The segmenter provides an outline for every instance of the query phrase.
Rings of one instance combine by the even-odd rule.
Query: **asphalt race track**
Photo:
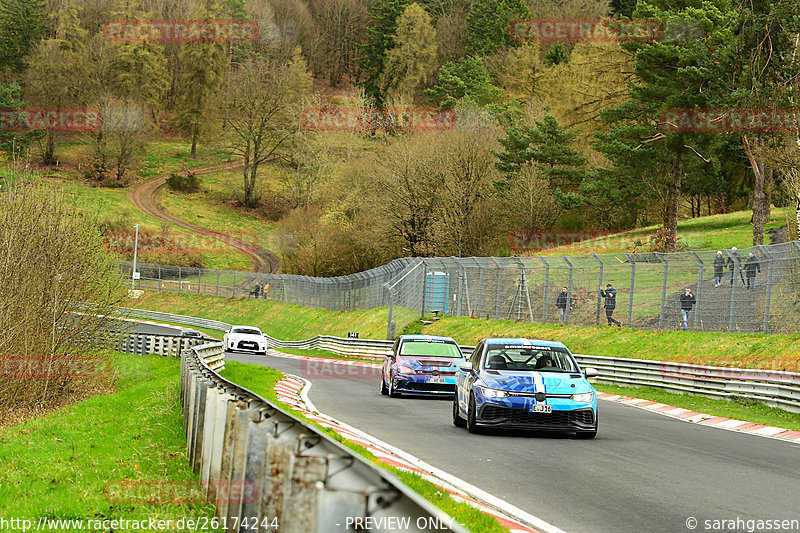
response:
[[[524,434],[494,430],[475,436],[451,424],[451,400],[434,399],[390,398],[380,395],[378,377],[337,378],[304,376],[300,360],[229,353],[225,359],[265,365],[312,380],[309,397],[319,410],[391,444],[514,505],[566,531],[571,532],[688,532],[687,521],[691,516],[700,522],[694,531],[704,531],[704,520],[752,520],[800,519],[800,445],[684,422],[628,406],[601,400],[599,404],[599,432],[596,440],[584,440],[534,433]]]

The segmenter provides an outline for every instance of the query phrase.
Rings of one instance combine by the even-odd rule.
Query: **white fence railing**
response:
[[[312,425],[284,411],[252,392],[225,380],[206,363],[212,353],[223,354],[223,343],[213,343],[183,351],[181,362],[181,397],[183,408],[189,461],[194,471],[200,473],[200,486],[205,488],[208,501],[215,504],[217,517],[228,524],[238,524],[241,517],[268,517],[275,522],[273,529],[259,527],[256,531],[275,531],[275,524],[282,533],[324,533],[352,528],[356,518],[361,524],[368,523],[372,532],[397,531],[396,520],[380,520],[386,517],[408,517],[402,531],[449,531],[460,533],[467,531],[442,511],[410,489],[392,474],[374,465]],[[228,531],[244,531],[250,528],[229,528]]]

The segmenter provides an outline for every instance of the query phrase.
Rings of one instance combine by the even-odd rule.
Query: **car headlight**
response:
[[[397,372],[400,374],[416,374],[415,370],[410,367],[406,365],[399,365],[397,368]]]
[[[509,396],[509,392],[505,391],[483,387],[477,387],[485,398],[504,398]]]
[[[590,392],[572,395],[571,398],[574,401],[581,403],[591,403],[594,399],[594,391]]]

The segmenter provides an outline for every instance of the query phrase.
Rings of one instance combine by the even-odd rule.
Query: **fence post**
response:
[[[733,283],[731,285],[731,297],[730,306],[729,327],[729,331],[735,331],[735,317],[736,301],[737,283],[736,275],[739,271],[739,261],[738,254],[734,257],[727,248],[725,251],[734,262],[732,276]]]
[[[158,287],[159,293],[162,289],[162,281],[161,268],[160,264],[157,265],[158,271]]]
[[[198,272],[197,292],[198,296],[200,293],[201,275],[201,269],[198,268],[197,272]]]
[[[427,283],[427,265],[423,260],[423,272],[422,295],[422,301],[421,318],[424,318],[425,314],[426,299]]]
[[[233,271],[233,280],[232,297],[236,298],[236,271]]]
[[[483,282],[484,270],[483,265],[479,262],[477,258],[472,258],[478,266],[479,270],[479,278],[478,299],[476,309],[476,316],[480,319],[481,311],[482,298]]]
[[[457,307],[457,311],[456,316],[463,316],[462,314],[463,286],[464,280],[462,276],[462,271],[460,263],[456,259],[456,263],[458,267],[457,298],[458,298]]]
[[[501,298],[502,278],[502,268],[499,262],[494,258],[491,260],[496,264],[498,272],[497,291],[495,318],[496,320],[500,318],[500,302]]]
[[[219,286],[220,274],[218,269],[216,270],[217,276],[216,285],[215,296],[218,296],[219,294]]]
[[[655,252],[655,254],[663,264],[663,275],[662,288],[660,309],[659,320],[659,329],[663,329],[664,312],[665,308],[666,294],[668,271],[668,264],[659,252]]]
[[[604,264],[595,253],[591,253],[592,257],[598,262],[599,266],[599,276],[597,297],[596,308],[596,325],[600,326],[599,325],[601,304],[601,296],[600,294],[603,288],[603,276]]]
[[[635,282],[635,271],[636,263],[632,256],[628,253],[624,253],[625,257],[630,261],[631,265],[631,276],[629,297],[628,310],[628,327],[632,327],[632,311],[634,294]]]
[[[773,273],[774,257],[769,253],[764,245],[759,245],[758,247],[767,258],[769,262],[768,267],[767,284],[765,300],[765,305],[763,329],[765,333],[769,333],[769,320],[770,316],[771,294],[773,279]]]
[[[547,301],[549,281],[549,269],[550,267],[546,260],[541,256],[537,256],[540,261],[544,264],[545,268],[545,279],[543,297],[542,318],[542,322],[546,324],[547,318]]]
[[[387,340],[393,340],[393,324],[392,320],[393,316],[393,295],[388,283],[384,283],[384,289],[388,296],[388,300],[389,304],[388,308],[387,329]]]
[[[565,325],[569,325],[569,321],[571,305],[571,301],[573,281],[573,272],[574,268],[572,263],[568,260],[566,256],[562,256],[562,258],[569,267],[568,282],[567,305],[565,312]]]
[[[697,253],[693,251],[689,252],[693,255],[698,262],[699,266],[698,284],[696,294],[696,300],[694,312],[693,329],[697,331],[697,327],[699,319],[699,314],[701,298],[702,286],[704,274],[704,263]]]
[[[179,293],[182,293],[182,270],[180,266],[178,266],[179,278]]]

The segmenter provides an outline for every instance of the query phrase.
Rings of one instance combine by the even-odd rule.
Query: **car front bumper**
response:
[[[455,393],[456,380],[456,376],[440,376],[441,382],[437,379],[430,379],[438,376],[422,375],[399,375],[394,377],[393,386],[394,390],[401,393],[425,394],[436,395],[451,395]]]

